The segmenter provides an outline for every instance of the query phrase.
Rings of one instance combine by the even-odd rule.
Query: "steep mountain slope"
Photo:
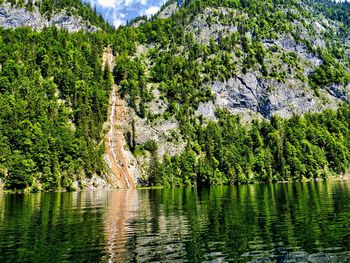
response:
[[[108,123],[109,129],[106,135],[105,141],[106,149],[105,159],[112,172],[108,175],[108,180],[112,187],[126,189],[133,189],[136,187],[135,182],[137,179],[137,168],[133,170],[129,164],[134,158],[131,153],[124,149],[125,139],[122,133],[122,126],[125,125],[125,109],[126,111],[125,103],[119,96],[116,85],[113,84],[113,86],[110,97],[108,116]],[[107,69],[113,70],[114,66],[114,57],[111,49],[107,47],[104,51],[103,58],[104,63]]]
[[[187,63],[192,63],[192,82],[201,87],[208,86],[215,97],[214,104],[220,107],[224,106],[235,112],[257,112],[266,118],[276,114],[287,117],[297,112],[319,111],[342,100],[346,100],[349,95],[349,74],[347,69],[348,61],[343,57],[349,50],[347,35],[341,36],[341,24],[314,13],[304,2],[282,1],[280,5],[272,2],[268,6],[260,1],[239,2],[235,1],[228,2],[228,7],[220,6],[216,0],[211,4],[206,1],[192,1],[190,5],[165,22],[156,20],[144,26],[147,37],[156,43],[155,50],[159,52],[153,61],[154,65],[151,69],[152,77],[151,81],[158,83],[180,77],[184,58],[188,59]],[[211,107],[211,102],[208,106],[202,104],[200,108]],[[171,33],[166,30],[176,28]],[[203,99],[196,95],[195,100]],[[171,56],[176,56],[170,63]],[[193,79],[196,73],[199,78]],[[176,41],[175,45],[169,41]],[[164,22],[170,25],[163,26]]]
[[[83,33],[69,34],[65,31],[59,31],[54,28],[45,29],[41,32],[34,32],[26,28],[25,29],[9,30],[0,29],[0,121],[0,161],[0,173],[6,187],[19,189],[30,187],[34,190],[42,190],[73,188],[74,181],[83,183],[85,178],[90,178],[103,173],[105,167],[101,157],[105,148],[100,143],[104,136],[102,129],[107,114],[108,100],[111,84],[108,80],[108,75],[103,73],[99,43],[102,39]]]
[[[142,52],[137,56],[129,57],[118,53],[114,75],[123,96],[131,109],[131,115],[136,125],[136,141],[128,145],[146,168],[146,181],[151,184],[177,185],[234,183],[251,181],[294,180],[345,172],[349,166],[349,151],[343,146],[348,144],[348,128],[335,132],[324,123],[324,118],[330,118],[341,126],[348,127],[348,122],[334,113],[314,114],[330,108],[334,109],[349,100],[350,83],[349,66],[349,28],[340,20],[333,20],[321,10],[318,3],[310,1],[185,1],[180,8],[170,3],[152,20],[141,23],[138,19],[134,25],[138,35]],[[313,139],[315,131],[320,125],[327,137],[327,147],[321,142],[326,139]],[[241,115],[245,124],[255,119],[273,118],[271,122],[260,121],[242,125],[242,119],[232,115],[237,113]],[[333,160],[332,149],[338,148],[343,164]],[[306,120],[293,115],[309,113]],[[347,106],[343,106],[340,115],[347,114]],[[296,129],[297,140],[289,129]],[[294,117],[290,120],[278,119],[275,115],[285,118]]]
[[[77,1],[36,1],[31,8],[27,2],[13,1],[12,7],[7,3],[1,5],[16,15],[8,21],[16,21],[18,12],[40,13],[41,25],[20,23],[18,29],[0,29],[0,180],[6,189],[60,190],[111,185],[115,187],[134,187],[128,183],[134,176],[141,185],[187,186],[300,180],[346,174],[350,167],[350,107],[348,103],[350,92],[349,28],[345,17],[337,15],[343,6],[319,1],[204,0],[170,1],[153,19],[139,18],[130,26],[113,30],[95,15],[85,20],[86,14],[95,14],[92,10]],[[70,13],[69,26],[53,23],[56,16],[62,17]],[[78,32],[70,33],[66,30],[78,20],[72,16],[79,17]]]
[[[108,101],[112,84],[109,71],[103,69],[102,52],[110,38],[103,29],[110,30],[109,26],[88,7],[83,5],[80,1],[0,1],[0,26],[6,29],[0,29],[0,189],[3,185],[7,189],[27,189],[32,191],[77,189],[87,187],[107,187],[106,178],[107,168],[103,160],[104,148],[103,142],[104,134],[103,125],[107,117]],[[89,20],[83,20],[85,16],[89,16]]]

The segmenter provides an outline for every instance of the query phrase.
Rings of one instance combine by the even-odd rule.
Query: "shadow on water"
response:
[[[339,182],[320,182],[316,183],[306,183],[220,187],[205,189],[193,189],[109,191],[78,193],[51,193],[28,195],[0,195],[0,262],[54,262],[247,262],[350,262],[350,184]]]

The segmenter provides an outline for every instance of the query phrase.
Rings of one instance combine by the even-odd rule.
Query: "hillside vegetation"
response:
[[[79,182],[83,188],[83,179],[95,176],[106,177],[109,172],[103,159],[105,151],[103,141],[106,131],[103,124],[107,121],[108,101],[113,82],[110,69],[102,64],[102,54],[105,47],[112,47],[115,56],[114,81],[118,86],[120,95],[127,102],[129,113],[129,128],[125,128],[126,148],[137,158],[141,172],[139,183],[147,185],[180,186],[231,184],[255,182],[270,182],[324,177],[348,173],[350,166],[350,107],[348,103],[350,87],[350,61],[348,13],[347,4],[338,4],[322,1],[199,0],[185,1],[180,6],[170,1],[154,19],[142,18],[130,26],[112,30],[93,10],[77,1],[57,1],[36,2],[33,7],[30,1],[9,1],[13,6],[38,9],[47,16],[63,9],[87,19],[98,31],[69,33],[65,30],[51,27],[38,32],[28,28],[0,30],[0,178],[6,189],[53,190],[74,189],[74,182]],[[163,14],[167,10],[172,10],[173,14]]]
[[[158,129],[159,124],[169,120],[177,124],[181,136],[187,145],[177,153],[167,153],[163,156],[158,153],[159,147],[163,153],[165,141],[150,135],[150,141],[139,145],[129,145],[135,154],[147,156],[149,164],[145,181],[150,185],[182,186],[187,185],[212,185],[232,183],[265,182],[307,179],[345,173],[349,168],[349,141],[348,102],[350,77],[349,70],[349,29],[341,15],[336,15],[347,7],[326,2],[298,1],[188,1],[171,16],[165,19],[156,18],[140,25],[137,31],[139,42],[147,48],[148,52],[136,58],[118,54],[114,74],[122,95],[133,109],[135,119],[146,118],[152,128]],[[167,136],[167,141],[178,140],[179,135]],[[154,105],[163,108],[155,114]],[[326,108],[335,108],[342,105],[337,111]],[[236,116],[237,111],[244,117]],[[261,116],[271,120],[261,120]]]
[[[102,59],[102,54],[104,47],[109,45],[113,47],[115,43],[127,42],[125,39],[130,39],[128,43],[124,45],[120,44],[115,49],[122,48],[125,52],[134,49],[133,40],[129,35],[129,29],[122,29],[114,34],[100,30],[94,33],[83,32],[69,33],[65,30],[49,27],[39,32],[33,31],[29,28],[7,29],[0,29],[0,179],[4,185],[5,189],[28,189],[32,191],[45,190],[73,190],[78,186],[84,188],[83,180],[95,176],[106,178],[108,170],[103,158],[105,150],[103,141],[106,131],[102,128],[107,118],[109,94],[111,90],[113,82],[109,68],[103,68]]]

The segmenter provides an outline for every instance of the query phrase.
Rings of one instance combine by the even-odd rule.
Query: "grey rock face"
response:
[[[206,117],[208,119],[215,119],[215,115],[216,105],[211,101],[204,103],[202,102],[200,103],[198,108],[196,112],[196,113],[198,116],[202,115]]]
[[[261,79],[252,73],[232,78],[225,82],[213,82],[211,85],[212,90],[216,96],[215,106],[222,107],[230,109],[233,113],[249,111],[260,113],[263,117],[270,118],[272,115],[277,114],[283,117],[288,117],[295,113],[305,113],[311,111],[317,111],[323,109],[323,103],[321,99],[312,95],[314,91],[306,91],[302,84],[297,82],[297,80],[287,80],[283,83],[272,80]],[[212,116],[213,109],[206,111],[204,106],[200,106],[200,110],[198,114],[204,114],[209,112],[208,116]],[[331,96],[326,93],[322,97],[327,97],[329,101],[328,107],[337,104]],[[206,105],[207,109],[210,106]]]
[[[98,29],[94,26],[92,26],[87,23],[83,21],[81,17],[78,17],[68,16],[64,11],[62,12],[54,15],[48,22],[49,26],[53,25],[59,28],[64,28],[68,30],[70,32],[75,32],[81,30],[92,32],[96,31]]]
[[[330,92],[328,93],[334,97],[343,101],[349,101],[350,95],[350,84],[349,84],[345,87],[344,87],[340,85],[336,85],[334,84],[327,87],[327,91]]]
[[[138,21],[133,23],[132,26],[132,27],[136,28],[140,26],[146,22],[146,20],[144,19],[142,19]]]
[[[186,27],[186,31],[190,32],[194,30],[196,34],[196,41],[202,44],[208,45],[211,37],[216,41],[217,41],[220,35],[225,35],[226,32],[236,32],[238,29],[236,25],[221,24],[219,19],[214,15],[214,10],[210,8],[206,8],[203,13],[204,14],[199,15]],[[234,12],[233,9],[225,8],[218,8],[216,11],[225,15],[229,15],[230,11],[232,16]],[[208,18],[213,18],[213,21],[208,21]]]
[[[268,39],[264,41],[264,47],[268,49],[272,47],[273,46],[277,46],[283,50],[285,52],[294,52],[297,54],[298,58],[306,62],[313,67],[317,67],[322,64],[322,60],[316,56],[316,55],[309,52],[306,45],[304,44],[297,43],[291,36],[281,36],[279,39],[275,40],[268,40]],[[325,45],[324,41],[320,39],[316,39],[314,42],[315,46],[319,46],[322,47]],[[312,72],[312,68],[310,67],[308,68],[307,68],[305,73],[308,75]]]
[[[42,30],[44,27],[55,26],[58,28],[62,28],[66,29],[70,32],[75,32],[80,30],[89,31],[96,31],[97,28],[88,24],[88,23],[83,21],[81,17],[76,17],[67,15],[65,11],[62,11],[53,15],[50,19],[41,15],[37,9],[34,9],[32,13],[23,8],[15,8],[8,5],[2,5],[0,8],[0,26],[4,28],[16,28],[25,26],[30,27],[34,30]]]
[[[185,143],[182,139],[179,132],[179,123],[175,120],[166,120],[160,121],[155,124],[148,123],[145,119],[142,119],[134,115],[135,125],[137,128],[136,143],[140,145],[144,144],[149,141],[152,140],[156,142],[158,146],[158,152],[159,156],[163,156],[166,153],[173,156],[182,152],[185,147]],[[173,138],[175,133],[177,138]]]
[[[261,40],[266,52],[264,63],[269,73],[269,77],[263,77],[260,65],[251,67],[245,75],[241,69],[245,63],[239,52],[243,53],[240,45],[236,46],[235,50],[230,52],[238,69],[232,75],[238,76],[224,81],[213,81],[209,84],[215,96],[215,101],[200,104],[196,112],[197,115],[202,115],[209,119],[215,119],[215,111],[217,107],[224,107],[234,113],[257,113],[261,116],[268,118],[275,114],[284,117],[288,117],[295,113],[302,114],[310,111],[315,112],[321,111],[327,108],[336,108],[341,101],[349,101],[350,95],[350,85],[333,85],[319,89],[317,95],[308,81],[310,74],[324,62],[316,52],[312,52],[307,42],[315,49],[319,48],[324,49],[327,45],[323,35],[327,30],[338,31],[339,25],[319,15],[309,19],[307,24],[297,20],[291,22],[291,31],[286,33],[278,32],[269,39]],[[195,41],[208,46],[211,38],[216,42],[221,37],[237,32],[237,20],[249,19],[249,14],[239,10],[227,8],[205,8],[201,13],[196,15],[186,27],[186,31],[194,33]],[[348,47],[344,44],[346,56],[350,57],[350,52]],[[252,32],[245,32],[249,39],[253,38]],[[303,41],[294,37],[293,33],[297,34]],[[298,15],[299,10],[290,10]]]
[[[159,11],[158,18],[163,19],[168,18],[174,13],[175,13],[178,8],[177,4],[173,3],[175,4],[171,4],[166,7],[161,11],[160,12]]]

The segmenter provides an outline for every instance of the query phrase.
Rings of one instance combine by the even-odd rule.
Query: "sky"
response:
[[[166,0],[82,0],[84,2],[90,3],[93,7],[96,7],[97,11],[102,14],[103,17],[116,27],[118,27],[121,25],[125,25],[127,21],[129,21],[134,18],[141,15],[151,16],[157,13]]]

